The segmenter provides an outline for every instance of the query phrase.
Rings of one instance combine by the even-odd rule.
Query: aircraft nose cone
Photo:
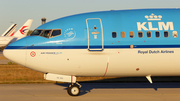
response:
[[[12,61],[21,65],[24,65],[25,67],[26,61],[26,49],[22,49],[26,47],[22,46],[15,46],[19,43],[17,42],[15,42],[11,44],[6,47],[3,51],[3,55],[8,59]]]

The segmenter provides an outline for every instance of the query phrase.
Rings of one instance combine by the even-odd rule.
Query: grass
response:
[[[7,84],[22,83],[53,83],[52,81],[48,81],[43,79],[43,73],[37,72],[32,70],[19,65],[0,65],[0,84],[4,84],[9,83]]]
[[[12,62],[8,62],[7,65],[17,65],[17,64]]]

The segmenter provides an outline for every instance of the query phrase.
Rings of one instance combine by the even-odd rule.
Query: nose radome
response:
[[[25,67],[26,60],[26,56],[25,51],[16,50],[10,49],[4,49],[3,54],[6,58],[12,61],[21,65],[24,65]]]
[[[21,65],[24,65],[25,67],[26,61],[26,49],[24,49],[22,48],[27,46],[25,46],[26,44],[26,42],[23,46],[22,43],[23,42],[25,42],[23,40],[21,41],[18,40],[18,43],[17,41],[7,46],[3,51],[3,55],[8,59],[12,61]],[[20,41],[21,45],[18,44]]]

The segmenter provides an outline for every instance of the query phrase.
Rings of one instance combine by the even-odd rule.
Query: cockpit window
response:
[[[56,36],[61,35],[61,30],[53,30],[52,35],[51,33],[51,37],[55,37]]]
[[[39,36],[43,30],[34,30],[31,34],[30,36]]]
[[[40,36],[44,37],[49,38],[61,35],[61,30],[59,29],[55,29],[51,30],[34,30],[31,34],[30,36]]]
[[[40,36],[44,37],[49,38],[51,33],[51,30],[44,30]]]

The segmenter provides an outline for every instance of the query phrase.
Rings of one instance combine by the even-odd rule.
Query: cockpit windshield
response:
[[[59,29],[55,29],[51,30],[34,30],[31,34],[30,36],[41,36],[47,38],[55,37],[61,35],[61,30]]]
[[[35,30],[29,35],[32,36],[39,36],[43,30]]]
[[[51,33],[51,30],[44,30],[40,36],[44,37],[49,38]]]

